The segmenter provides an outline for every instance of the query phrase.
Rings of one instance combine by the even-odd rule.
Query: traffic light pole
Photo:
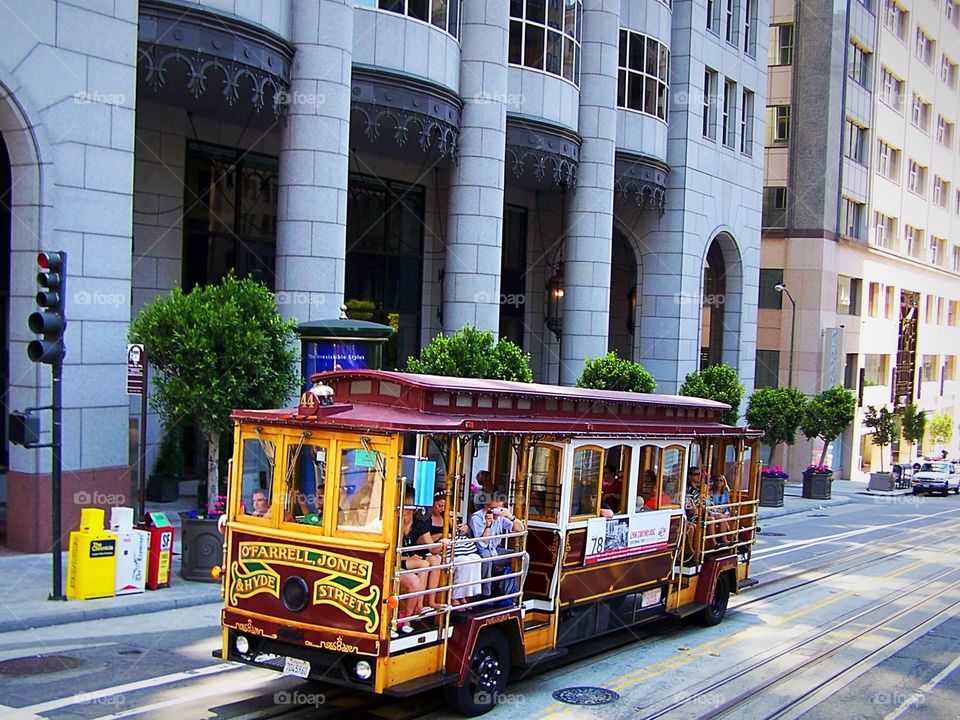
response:
[[[53,590],[49,600],[66,600],[63,592],[61,526],[61,490],[62,486],[61,467],[62,432],[62,373],[63,363],[62,355],[60,359],[52,365],[52,448],[51,452],[52,508],[52,540]]]

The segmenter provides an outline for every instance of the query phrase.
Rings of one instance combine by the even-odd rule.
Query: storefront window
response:
[[[579,85],[580,65],[580,26],[582,19],[582,0],[510,0],[509,59],[510,64],[519,65],[553,74]]]
[[[278,182],[278,162],[276,158],[236,149],[189,141],[187,146],[182,277],[183,288],[188,291],[196,286],[217,282],[233,270],[238,277],[252,276],[272,290],[275,285],[275,270]]]
[[[461,0],[355,0],[355,6],[383,10],[400,14],[429,23],[449,33],[455,38],[459,38],[459,24]]]
[[[349,181],[347,215],[347,248],[345,274],[345,299],[348,317],[390,325],[397,331],[384,346],[383,366],[389,368],[400,367],[409,356],[416,355],[419,349],[421,310],[424,208],[424,188],[368,176],[352,175]]]

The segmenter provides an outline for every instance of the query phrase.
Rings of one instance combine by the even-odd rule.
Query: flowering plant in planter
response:
[[[764,466],[761,470],[761,475],[765,477],[778,478],[788,478],[788,475],[782,467],[778,465],[772,466]]]
[[[811,464],[805,468],[804,473],[805,475],[812,474],[832,474],[833,470],[827,466],[822,464]]]
[[[207,506],[206,511],[194,509],[188,512],[187,516],[194,519],[215,519],[226,513],[227,499],[227,495],[218,495],[214,504]],[[241,502],[241,508],[245,508],[245,502]]]

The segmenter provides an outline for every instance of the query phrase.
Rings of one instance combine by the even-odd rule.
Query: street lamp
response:
[[[791,322],[790,341],[788,379],[788,387],[793,387],[793,366],[794,352],[795,330],[796,308],[795,301],[784,283],[779,283],[774,287],[777,292],[785,293],[791,303],[792,309]]]

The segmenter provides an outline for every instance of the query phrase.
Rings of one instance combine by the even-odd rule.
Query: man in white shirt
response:
[[[481,558],[496,558],[481,564],[483,589],[483,595],[490,597],[492,592],[490,579],[494,566],[499,567],[510,565],[511,558],[498,558],[498,556],[513,553],[506,545],[503,538],[498,536],[513,532],[521,532],[524,528],[523,522],[507,509],[503,507],[503,502],[496,493],[492,493],[484,507],[473,513],[469,519],[471,533],[474,538]],[[526,555],[523,559],[521,583],[525,579],[528,562]]]

